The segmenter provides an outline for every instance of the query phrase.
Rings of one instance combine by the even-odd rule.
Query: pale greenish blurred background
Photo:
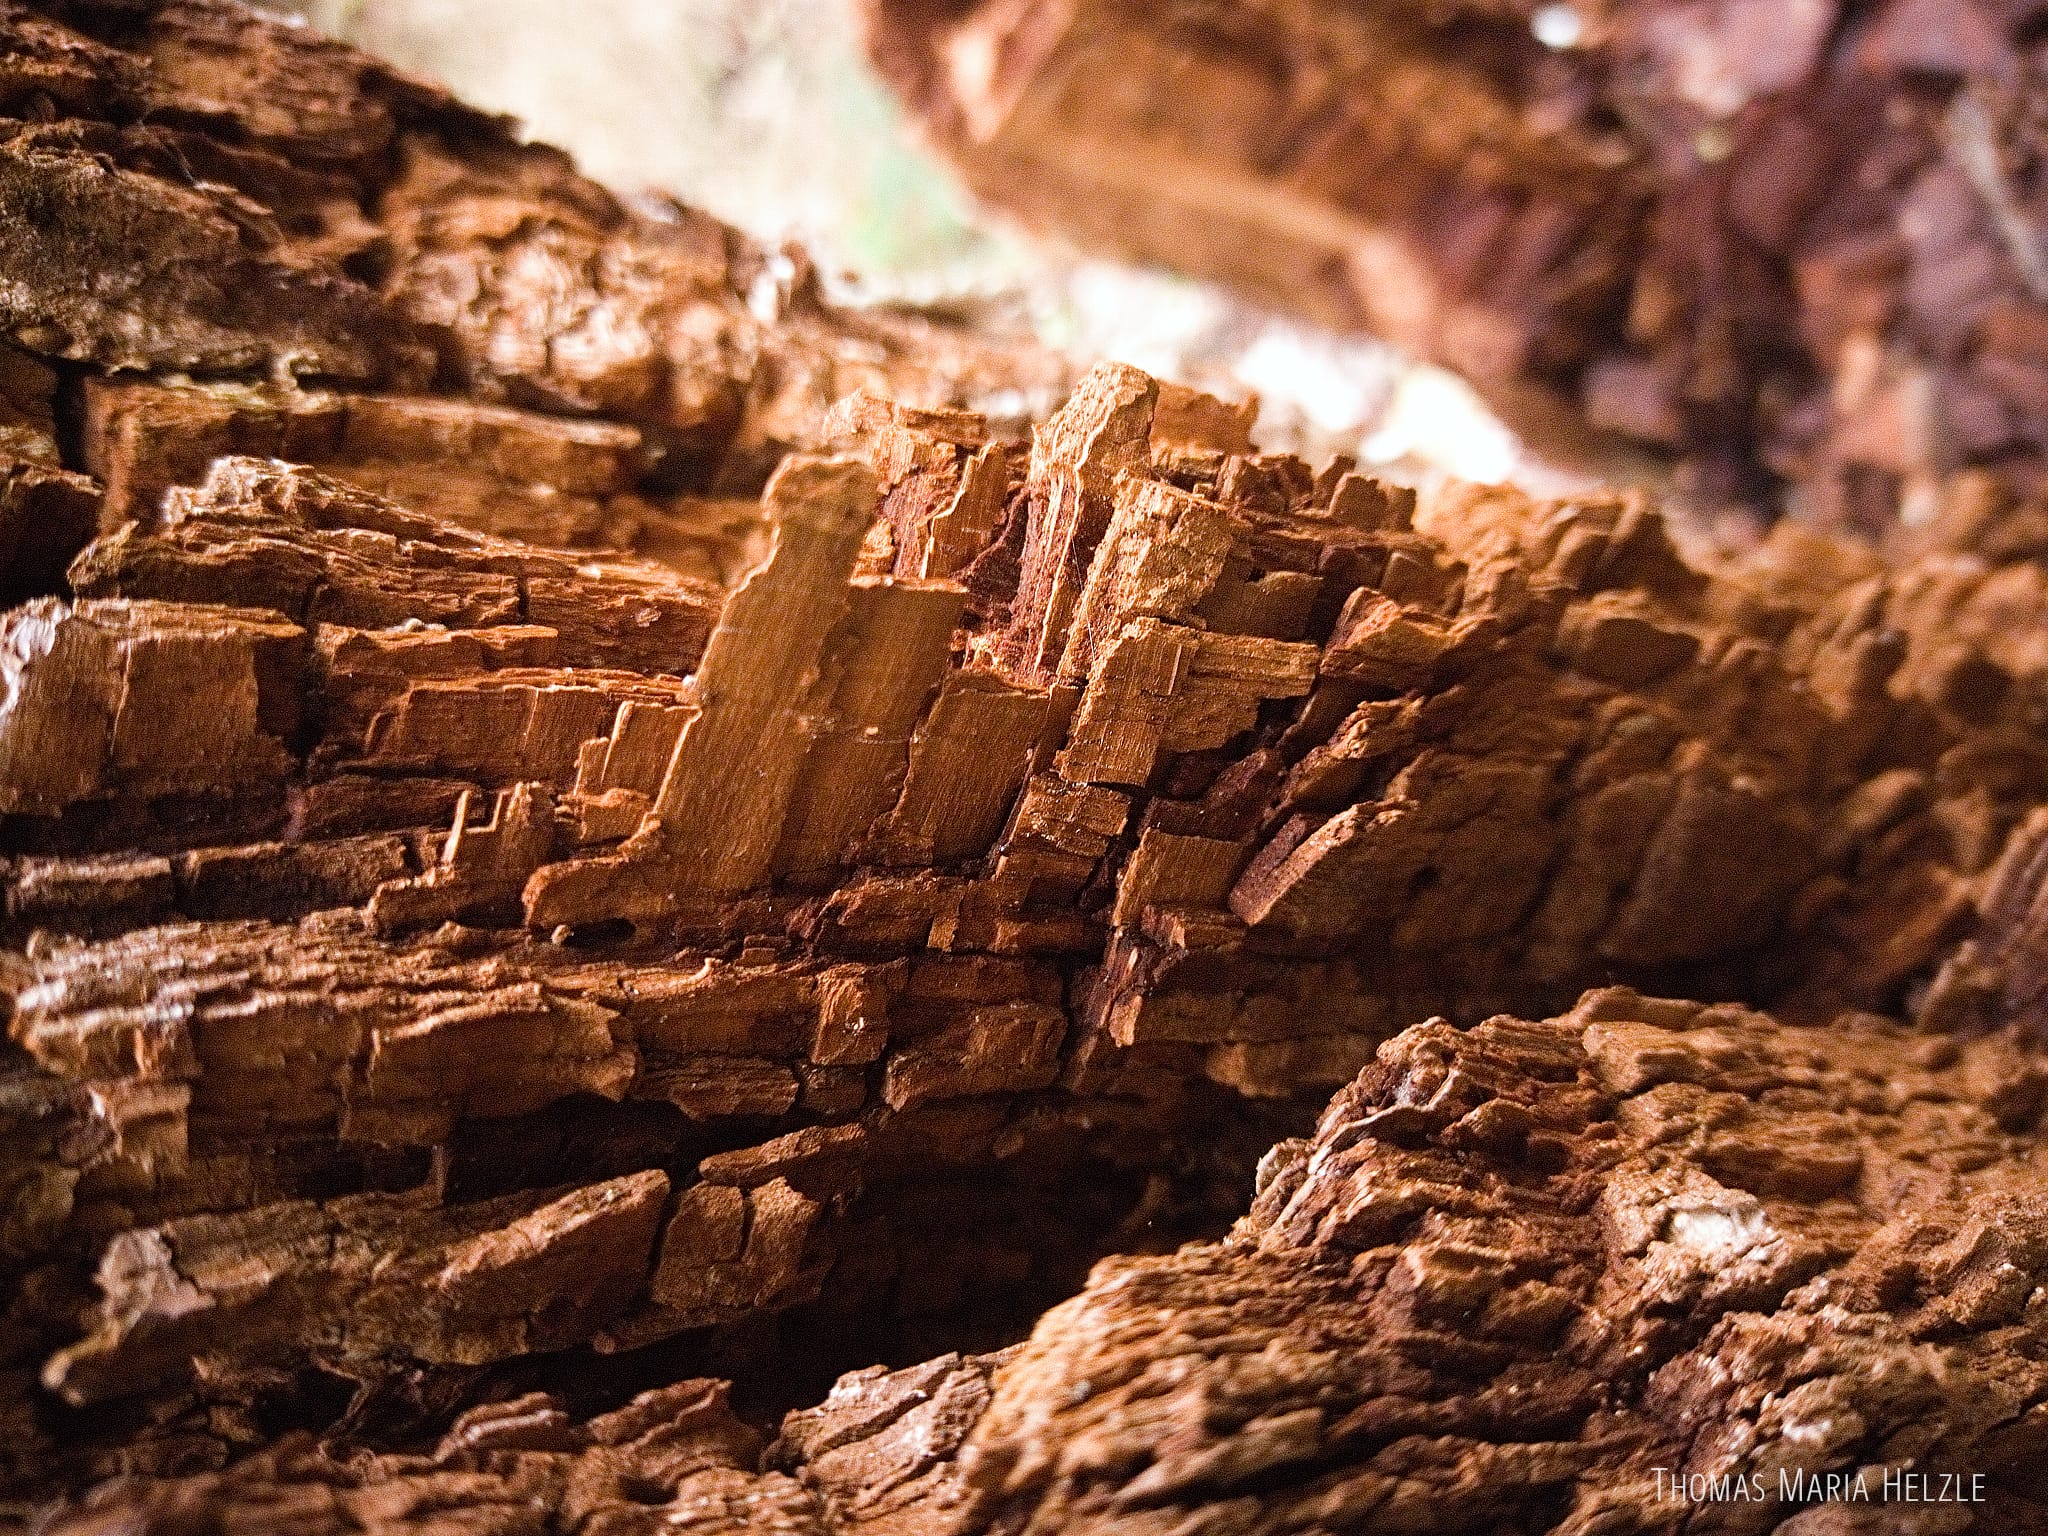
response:
[[[1107,355],[1218,393],[1261,396],[1260,442],[1322,458],[1339,451],[1394,468],[1441,469],[1473,479],[1543,478],[1512,438],[1456,379],[1414,365],[1369,339],[1337,337],[1252,307],[1208,285],[1100,261],[1005,227],[978,208],[909,133],[892,99],[867,69],[846,0],[289,0],[282,8],[415,72],[437,78],[474,103],[522,118],[530,134],[572,150],[586,171],[622,191],[658,186],[769,241],[800,240],[842,297],[972,301],[991,326],[1016,328],[1086,360]]]
[[[520,117],[534,136],[569,147],[590,174],[622,190],[659,185],[759,234],[800,237],[822,260],[949,285],[1016,271],[1019,244],[976,227],[973,211],[930,158],[906,141],[893,102],[864,66],[850,13],[835,0],[300,0],[292,6],[316,26],[449,85],[470,101]]]

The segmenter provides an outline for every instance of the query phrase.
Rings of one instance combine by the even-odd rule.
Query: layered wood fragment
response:
[[[101,516],[105,530],[154,516],[171,486],[197,483],[216,458],[237,455],[282,459],[328,470],[364,488],[393,495],[443,520],[557,546],[631,547],[644,530],[635,509],[660,514],[633,494],[651,466],[644,433],[619,423],[548,416],[471,402],[401,395],[327,393],[302,389],[90,380],[84,389],[84,463],[108,488]]]
[[[2042,342],[2048,317],[2048,222],[2034,113],[2043,73],[2036,10],[1989,0],[1758,7],[1673,0],[1315,3],[983,3],[934,8],[922,0],[864,0],[871,55],[979,196],[1062,234],[1225,282],[1334,326],[1372,329],[1469,376],[1546,450],[1577,453],[1565,417],[1686,456],[1708,499],[1791,497],[1843,521],[1877,528],[1922,505],[1934,481],[1966,464],[1999,464],[2038,485],[2047,435]]]
[[[471,1363],[575,1341],[622,1309],[650,1262],[668,1189],[665,1175],[652,1171],[546,1199],[520,1195],[469,1206],[435,1208],[399,1195],[357,1195],[321,1204],[298,1202],[227,1216],[197,1215],[119,1238],[102,1260],[103,1322],[99,1331],[51,1360],[43,1375],[46,1385],[80,1402],[141,1389],[182,1375],[215,1335],[240,1334],[243,1360],[290,1362],[306,1353],[367,1354],[394,1349],[428,1362]]]

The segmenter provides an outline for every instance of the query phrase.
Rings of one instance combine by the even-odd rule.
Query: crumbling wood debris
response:
[[[864,0],[872,56],[979,196],[1058,232],[1233,284],[1329,324],[1373,329],[1470,376],[1545,449],[1565,448],[1564,416],[1686,456],[1705,500],[1791,496],[1804,510],[1872,529],[1923,510],[1933,482],[1967,464],[2000,464],[2038,484],[2048,457],[2048,204],[2038,110],[2044,73],[2039,7],[1992,0],[1805,0],[1779,5],[1666,0],[1246,1],[1242,3]]]
[[[773,1441],[734,1414],[725,1383],[692,1378],[642,1394],[616,1409],[581,1422],[545,1391],[479,1405],[459,1416],[427,1454],[367,1456],[345,1465],[303,1444],[280,1444],[223,1472],[146,1485],[110,1484],[44,1527],[49,1536],[75,1536],[129,1529],[227,1530],[249,1525],[331,1536],[368,1529],[665,1532],[699,1536],[746,1532],[816,1536],[847,1529],[939,1530],[958,1500],[960,1447],[990,1405],[990,1380],[1003,1357],[950,1355],[892,1373],[878,1367],[846,1377],[819,1407],[790,1415]]]
[[[434,1530],[452,1508],[483,1522],[529,1496],[556,1512],[549,1529],[773,1530],[913,1533],[1219,1530],[1882,1532],[2034,1531],[2043,1528],[2038,1140],[2043,1074],[2035,1041],[2014,1026],[1957,1039],[1858,1015],[1798,1028],[1734,1005],[1678,1003],[1611,988],[1540,1024],[1499,1016],[1465,1032],[1436,1020],[1401,1033],[1331,1104],[1312,1137],[1282,1142],[1261,1165],[1254,1208],[1223,1243],[1108,1261],[1021,1346],[998,1356],[847,1376],[819,1408],[790,1414],[763,1461],[705,1383],[687,1381],[581,1425],[543,1393],[470,1410],[429,1454],[336,1461],[297,1445],[265,1452],[223,1473],[108,1484],[47,1528],[64,1536],[132,1529],[229,1530],[276,1510],[337,1532],[370,1514],[401,1529]]]
[[[1149,378],[1104,366],[1044,430],[1018,515],[1073,533],[1105,416],[1133,408],[1093,543],[978,609],[962,583],[873,572],[868,531],[890,527],[887,457],[924,426],[893,410],[849,438],[855,457],[791,460],[766,490],[762,554],[729,596],[657,567],[598,562],[434,522],[359,487],[278,461],[226,458],[78,557],[71,599],[38,599],[7,616],[1,737],[17,1139],[28,1151],[15,1203],[17,1372],[36,1378],[13,1475],[26,1488],[222,1463],[265,1439],[232,1400],[302,1401],[304,1366],[365,1385],[565,1350],[584,1362],[777,1315],[866,1320],[946,1314],[993,1282],[1057,1288],[1145,1223],[1190,1234],[1228,1214],[1233,1178],[1412,1018],[1543,1011],[1616,974],[1664,990],[1773,999],[1823,1041],[1842,1009],[1920,1011],[1937,1055],[1944,1020],[2023,1027],[2030,880],[2048,782],[2033,722],[2048,669],[2006,619],[2048,601],[2048,571],[2027,546],[1984,554],[1976,486],[1907,565],[1791,528],[1749,557],[1697,567],[1638,497],[1541,504],[1502,489],[1413,498],[1346,471],[1152,440]],[[964,479],[976,471],[969,424],[942,422],[923,461]]]
[[[1749,1447],[1805,1470],[1975,1462],[1995,1478],[2001,1531],[2038,1517],[2030,1171],[2040,1151],[2048,504],[1984,476],[1945,482],[1931,518],[1880,550],[1787,522],[1753,550],[1689,558],[1642,496],[1404,490],[1251,447],[1246,413],[1113,364],[1093,369],[1025,442],[963,400],[893,399],[876,377],[803,422],[745,510],[723,496],[692,564],[659,547],[562,548],[661,509],[649,454],[699,451],[673,412],[730,377],[609,315],[588,325],[638,361],[527,347],[543,322],[510,295],[594,226],[611,252],[574,304],[725,317],[764,347],[817,347],[843,316],[763,322],[658,258],[691,215],[656,233],[540,152],[347,51],[213,1],[4,11],[14,74],[97,149],[61,165],[179,211],[261,171],[299,214],[238,236],[287,294],[349,229],[379,255],[329,294],[390,324],[232,337],[191,264],[97,291],[46,251],[53,333],[15,326],[4,443],[72,500],[83,549],[0,621],[0,1495],[61,1531],[231,1528],[989,1530],[1137,1527],[1677,1530],[1642,1490],[1661,1462],[1718,1475]],[[221,163],[199,186],[142,152],[164,135]],[[329,360],[298,385],[275,375],[283,346]],[[745,457],[747,405],[710,475]]]
[[[1609,989],[1542,1024],[1497,1017],[1465,1033],[1435,1022],[1406,1031],[1333,1101],[1313,1137],[1281,1144],[1261,1168],[1257,1203],[1224,1244],[1107,1262],[997,1374],[992,1402],[957,1455],[958,1508],[913,1530],[1168,1531],[1198,1517],[1210,1530],[1934,1531],[2042,1529],[2043,1374],[2039,1362],[2038,1047],[2011,1027],[1966,1039],[1925,1035],[1862,1016],[1797,1029],[1739,1007],[1673,1003]]]

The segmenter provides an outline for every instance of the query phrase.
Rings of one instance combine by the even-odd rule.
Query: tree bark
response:
[[[1745,554],[1688,557],[1640,495],[1539,503],[1505,488],[1432,497],[1252,449],[1246,412],[1106,363],[1022,438],[972,400],[1059,365],[900,327],[876,364],[870,321],[798,299],[771,323],[739,301],[737,270],[664,265],[694,215],[650,223],[481,120],[343,50],[227,3],[8,11],[10,65],[88,151],[22,150],[15,171],[49,195],[113,175],[132,205],[237,220],[237,282],[274,283],[298,330],[211,303],[216,264],[65,241],[109,209],[35,227],[16,342],[10,451],[92,542],[0,620],[0,1276],[0,1484],[52,1529],[1011,1530],[1201,1521],[1232,1528],[1824,1529],[1811,1515],[1668,1511],[1643,1490],[1663,1462],[1721,1476],[1746,1425],[1772,1462],[1825,1473],[1909,1455],[1993,1477],[2001,1530],[2037,1517],[2031,1161],[2039,1152],[2048,522],[1989,477],[1946,484],[1939,516],[1885,552],[1790,525]],[[164,134],[245,176],[239,192],[137,148]],[[761,349],[752,373],[677,340],[716,320]],[[700,497],[789,440],[755,507]]]

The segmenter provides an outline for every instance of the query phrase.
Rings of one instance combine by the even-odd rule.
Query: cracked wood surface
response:
[[[1962,1040],[1859,1015],[1799,1028],[1740,1007],[1667,1002],[1612,988],[1541,1024],[1497,1017],[1464,1032],[1437,1020],[1402,1033],[1332,1102],[1312,1137],[1284,1142],[1262,1163],[1254,1208],[1223,1243],[1107,1262],[1022,1345],[996,1356],[847,1376],[819,1408],[792,1413],[763,1460],[706,1409],[706,1384],[688,1381],[581,1426],[543,1393],[471,1410],[431,1454],[330,1461],[302,1446],[264,1453],[223,1474],[107,1485],[48,1527],[55,1532],[233,1529],[280,1514],[345,1531],[369,1509],[393,1528],[434,1532],[472,1519],[493,1530],[913,1532],[1214,1531],[1935,1532],[2041,1529],[2043,1399],[2038,1118],[2044,1079],[2033,1040],[2012,1027]],[[1982,1506],[1876,1503],[1886,1473],[1984,1472],[1993,1491]],[[1695,1505],[1663,1491],[1675,1476],[1742,1481],[1757,1497]],[[1801,1490],[1830,1474],[1874,1490],[1869,1504],[1810,1500]],[[627,1441],[616,1428],[659,1416],[663,1437]],[[549,1514],[506,1508],[536,1492]]]
[[[0,357],[0,447],[19,468],[0,532],[43,540],[0,622],[0,1295],[0,1482],[9,1512],[59,1530],[1070,1530],[1850,1530],[1847,1508],[1662,1511],[1643,1492],[1652,1467],[1977,1465],[1995,1476],[1984,1530],[2038,1526],[2033,1165],[2040,1142],[2048,521],[2022,488],[1975,475],[1944,482],[1933,518],[1876,549],[1787,522],[1757,544],[1686,552],[1643,496],[1408,491],[1251,447],[1248,412],[1105,363],[1024,438],[972,404],[1008,365],[932,328],[846,351],[864,323],[794,295],[771,322],[744,303],[740,242],[684,211],[650,223],[503,130],[354,54],[221,2],[107,3],[0,11],[24,133],[68,123],[91,173],[179,219],[234,215],[277,292],[311,273],[380,319],[317,354],[252,303],[237,341],[175,243],[129,287],[79,281],[100,248],[46,228],[43,313]],[[83,164],[45,146],[20,161],[59,195]],[[682,344],[736,326],[754,363]],[[395,349],[351,374],[341,345]]]

